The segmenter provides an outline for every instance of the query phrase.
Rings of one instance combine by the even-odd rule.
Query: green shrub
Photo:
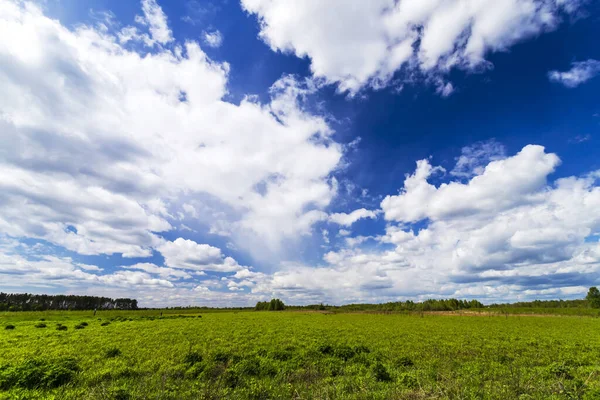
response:
[[[85,325],[79,324],[75,326],[74,329],[84,329],[85,327]]]
[[[359,345],[354,347],[354,351],[356,354],[360,354],[364,353],[367,354],[371,352],[371,351],[367,346],[361,345]]]
[[[395,365],[398,367],[410,367],[414,366],[414,362],[409,357],[405,356],[401,356],[395,361]]]
[[[68,327],[63,325],[58,325],[56,329],[57,330],[61,331],[65,331],[68,330]]]
[[[86,327],[88,326],[88,323],[86,322],[81,322],[79,325]]]
[[[99,325],[104,326],[110,325],[110,322],[108,321],[104,321],[106,322],[103,322]]]
[[[566,379],[573,379],[573,376],[571,375],[570,368],[568,367],[563,363],[557,363],[555,362],[548,366],[548,372],[551,376],[555,376],[559,378]]]
[[[225,386],[231,388],[235,388],[240,384],[241,380],[241,376],[234,370],[226,369],[221,376],[221,379]]]
[[[119,348],[114,347],[109,349],[105,352],[105,358],[112,358],[120,356],[122,353]]]
[[[67,358],[51,362],[46,360],[32,359],[26,361],[16,366],[0,368],[0,390],[9,390],[13,388],[34,389],[49,389],[58,387],[70,382],[78,371],[80,370],[75,359]]]
[[[243,360],[234,367],[242,376],[259,376],[261,373],[261,364],[259,359],[255,357],[250,357]]]
[[[414,389],[418,387],[418,382],[416,377],[408,373],[406,373],[401,375],[399,380],[402,385],[403,386],[412,389]]]
[[[214,354],[213,355],[212,359],[218,362],[225,363],[227,363],[231,358],[231,354],[223,351],[218,351]]]
[[[192,350],[185,355],[184,360],[183,360],[185,364],[187,364],[191,366],[198,363],[202,362],[203,358],[201,354]]]
[[[9,324],[5,326],[5,330],[14,330],[15,328],[15,326],[10,324]]]
[[[345,361],[347,361],[355,356],[355,350],[349,346],[345,345],[343,345],[335,348],[333,351],[334,356],[335,356],[344,360]]]
[[[132,398],[132,397],[128,391],[124,388],[117,388],[112,390],[111,394],[111,398],[114,400],[128,400]]]
[[[391,376],[385,367],[385,366],[380,363],[378,363],[373,366],[373,373],[377,381],[386,382],[392,381]]]
[[[38,323],[34,326],[37,328],[45,328],[48,326],[44,323]]]
[[[334,349],[333,348],[331,345],[327,344],[321,344],[323,345],[319,345],[317,349],[318,349],[319,352],[326,355],[333,354]]]

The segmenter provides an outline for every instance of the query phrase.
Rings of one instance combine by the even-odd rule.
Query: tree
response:
[[[283,302],[279,299],[273,299],[269,302],[257,302],[255,309],[257,311],[280,311],[285,309],[285,306]]]
[[[596,287],[591,287],[588,292],[586,299],[591,307],[594,308],[600,308],[600,290]]]

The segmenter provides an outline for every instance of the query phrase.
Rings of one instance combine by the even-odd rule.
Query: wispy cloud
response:
[[[569,88],[574,88],[600,74],[600,61],[590,59],[586,61],[572,63],[572,67],[570,70],[562,72],[558,71],[550,71],[548,74],[549,79],[554,82],[560,83]]]

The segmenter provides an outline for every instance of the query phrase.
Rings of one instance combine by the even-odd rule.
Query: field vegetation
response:
[[[19,399],[416,399],[600,399],[600,318],[574,316],[554,317],[526,317],[503,313],[489,314],[476,311],[392,313],[334,313],[330,311],[226,312],[187,310],[97,311],[61,311],[0,313],[0,398]]]

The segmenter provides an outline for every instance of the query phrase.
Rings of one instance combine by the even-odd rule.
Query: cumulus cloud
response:
[[[428,159],[420,161],[414,174],[407,176],[401,194],[384,199],[381,205],[388,223],[385,233],[374,238],[379,246],[350,244],[324,256],[325,265],[316,268],[305,265],[295,266],[274,273],[269,279],[258,282],[254,290],[272,290],[300,301],[309,302],[324,298],[334,302],[355,301],[388,301],[400,298],[424,298],[449,296],[485,298],[487,302],[562,296],[582,295],[589,284],[598,281],[600,269],[600,192],[598,171],[581,177],[565,177],[548,184],[549,175],[561,164],[558,157],[539,146],[527,146],[515,155],[488,163],[480,174],[472,177],[467,183],[455,182],[434,186],[426,182],[433,169]],[[424,223],[418,229],[413,222]]]
[[[465,147],[450,173],[426,160],[420,160],[399,191],[381,201],[381,210],[358,209],[350,213],[327,213],[339,187],[334,175],[345,153],[326,118],[305,105],[319,87],[318,80],[284,76],[272,85],[267,102],[248,96],[237,104],[227,103],[229,64],[211,60],[196,42],[177,43],[168,27],[166,16],[155,1],[144,0],[137,27],[128,26],[116,32],[116,25],[70,29],[48,17],[33,3],[0,1],[0,177],[0,260],[0,275],[4,286],[16,290],[23,287],[125,297],[134,295],[142,305],[248,305],[275,295],[296,303],[392,300],[400,297],[459,296],[498,298],[581,293],[582,287],[597,279],[599,262],[600,195],[597,183],[600,172],[550,181],[561,160],[540,146],[528,146],[508,158],[500,145],[487,142]],[[402,64],[423,71],[444,71],[453,66],[473,68],[486,64],[482,55],[557,25],[560,12],[576,9],[576,3],[520,1],[509,12],[495,2],[496,13],[490,14],[467,1],[461,3],[469,12],[448,1],[443,4],[458,17],[470,16],[460,44],[445,52],[435,46],[435,28],[448,25],[427,2],[396,1],[383,8],[380,2],[356,2],[356,9],[339,6],[340,22],[325,24],[317,10],[330,4],[303,2],[292,19],[315,18],[314,31],[306,32],[307,42],[299,47],[293,30],[280,37],[279,17],[271,13],[278,3],[247,0],[243,5],[263,18],[262,35],[274,47],[310,57],[314,74],[351,92],[367,85],[383,85]],[[169,242],[177,226],[221,235],[229,242],[226,247],[264,255],[316,230],[331,243],[320,265],[277,263],[269,273],[244,266],[208,240],[178,238]],[[353,237],[347,228],[333,236],[326,228],[328,222],[348,227],[361,218],[375,218],[382,212],[387,226],[380,234]],[[151,262],[131,261],[132,265],[98,266],[63,256],[68,251],[88,256],[155,257]],[[512,26],[526,15],[531,23],[526,33]],[[433,82],[448,93],[454,88],[441,78]],[[435,174],[449,181],[437,186],[430,182]],[[420,9],[422,25],[419,29],[412,26]],[[321,38],[324,49],[314,47],[310,39]],[[398,8],[411,6],[411,13],[399,13]],[[347,39],[346,28],[359,31]],[[452,23],[448,40],[456,40]],[[402,15],[410,20],[396,21]]]
[[[170,46],[147,52],[124,48],[117,32],[83,25],[71,30],[44,15],[36,5],[3,0],[0,9],[0,51],[1,117],[0,122],[0,175],[7,177],[0,184],[0,229],[11,236],[42,239],[82,254],[122,254],[127,257],[148,256],[161,242],[159,234],[172,229],[172,217],[181,206],[180,197],[205,199],[236,234],[258,237],[262,247],[277,248],[282,240],[310,233],[313,224],[323,218],[322,211],[336,194],[329,178],[341,159],[343,148],[331,139],[333,131],[322,116],[304,111],[304,99],[316,90],[314,85],[286,76],[272,86],[270,102],[262,104],[249,97],[237,105],[222,100],[227,92],[228,64],[211,61],[196,42],[189,41],[182,45],[173,40],[164,14],[155,1],[142,1],[143,17],[137,19],[150,27],[151,39]]]
[[[32,259],[21,255],[7,252],[0,252],[0,272],[4,288],[10,288],[15,291],[23,287],[53,288],[59,285],[64,288],[77,288],[81,289],[94,288],[123,288],[131,290],[139,290],[145,287],[155,287],[170,288],[175,287],[169,280],[152,276],[147,273],[139,271],[117,271],[106,274],[96,274],[92,273],[101,271],[99,267],[77,263],[69,257],[61,257],[53,255],[40,255]]]
[[[379,88],[389,84],[395,72],[405,68],[409,78],[415,72],[428,76],[443,75],[454,67],[475,71],[490,67],[486,58],[487,53],[507,50],[516,43],[556,28],[565,14],[576,12],[580,5],[578,0],[484,0],[414,0],[332,1],[306,0],[291,8],[286,0],[240,0],[246,12],[256,15],[260,24],[260,36],[273,50],[292,53],[302,58],[310,58],[313,76],[324,79],[327,83],[337,84],[340,91],[353,94],[365,87]],[[451,83],[436,86],[441,96],[448,96],[454,89]]]
[[[600,74],[600,61],[591,59],[586,61],[572,63],[572,66],[570,70],[562,72],[554,70],[549,72],[548,76],[551,81],[563,84],[565,87],[574,88]]]
[[[217,48],[221,46],[223,41],[223,37],[220,31],[216,30],[215,31],[209,32],[204,32],[203,35],[203,39],[206,44],[210,47],[215,48]]]
[[[224,257],[220,249],[206,244],[199,244],[194,241],[179,238],[172,242],[166,241],[156,248],[164,257],[166,265],[173,268],[177,268],[202,271],[207,270],[209,271],[234,272],[242,269],[232,257]]]
[[[444,183],[437,188],[431,184],[427,180],[436,169],[426,160],[419,160],[415,174],[406,177],[403,190],[397,195],[385,197],[381,204],[386,220],[409,223],[427,219],[433,220],[466,218],[472,215],[494,215],[516,206],[536,203],[540,198],[540,189],[545,188],[547,176],[560,164],[560,159],[554,154],[545,152],[542,146],[528,145],[513,157],[490,162],[480,175],[475,176],[467,183],[456,182]]]
[[[362,208],[353,211],[350,213],[334,213],[329,216],[329,221],[333,223],[348,227],[355,223],[357,221],[361,219],[368,218],[373,219],[377,217],[377,213],[373,211]]]

